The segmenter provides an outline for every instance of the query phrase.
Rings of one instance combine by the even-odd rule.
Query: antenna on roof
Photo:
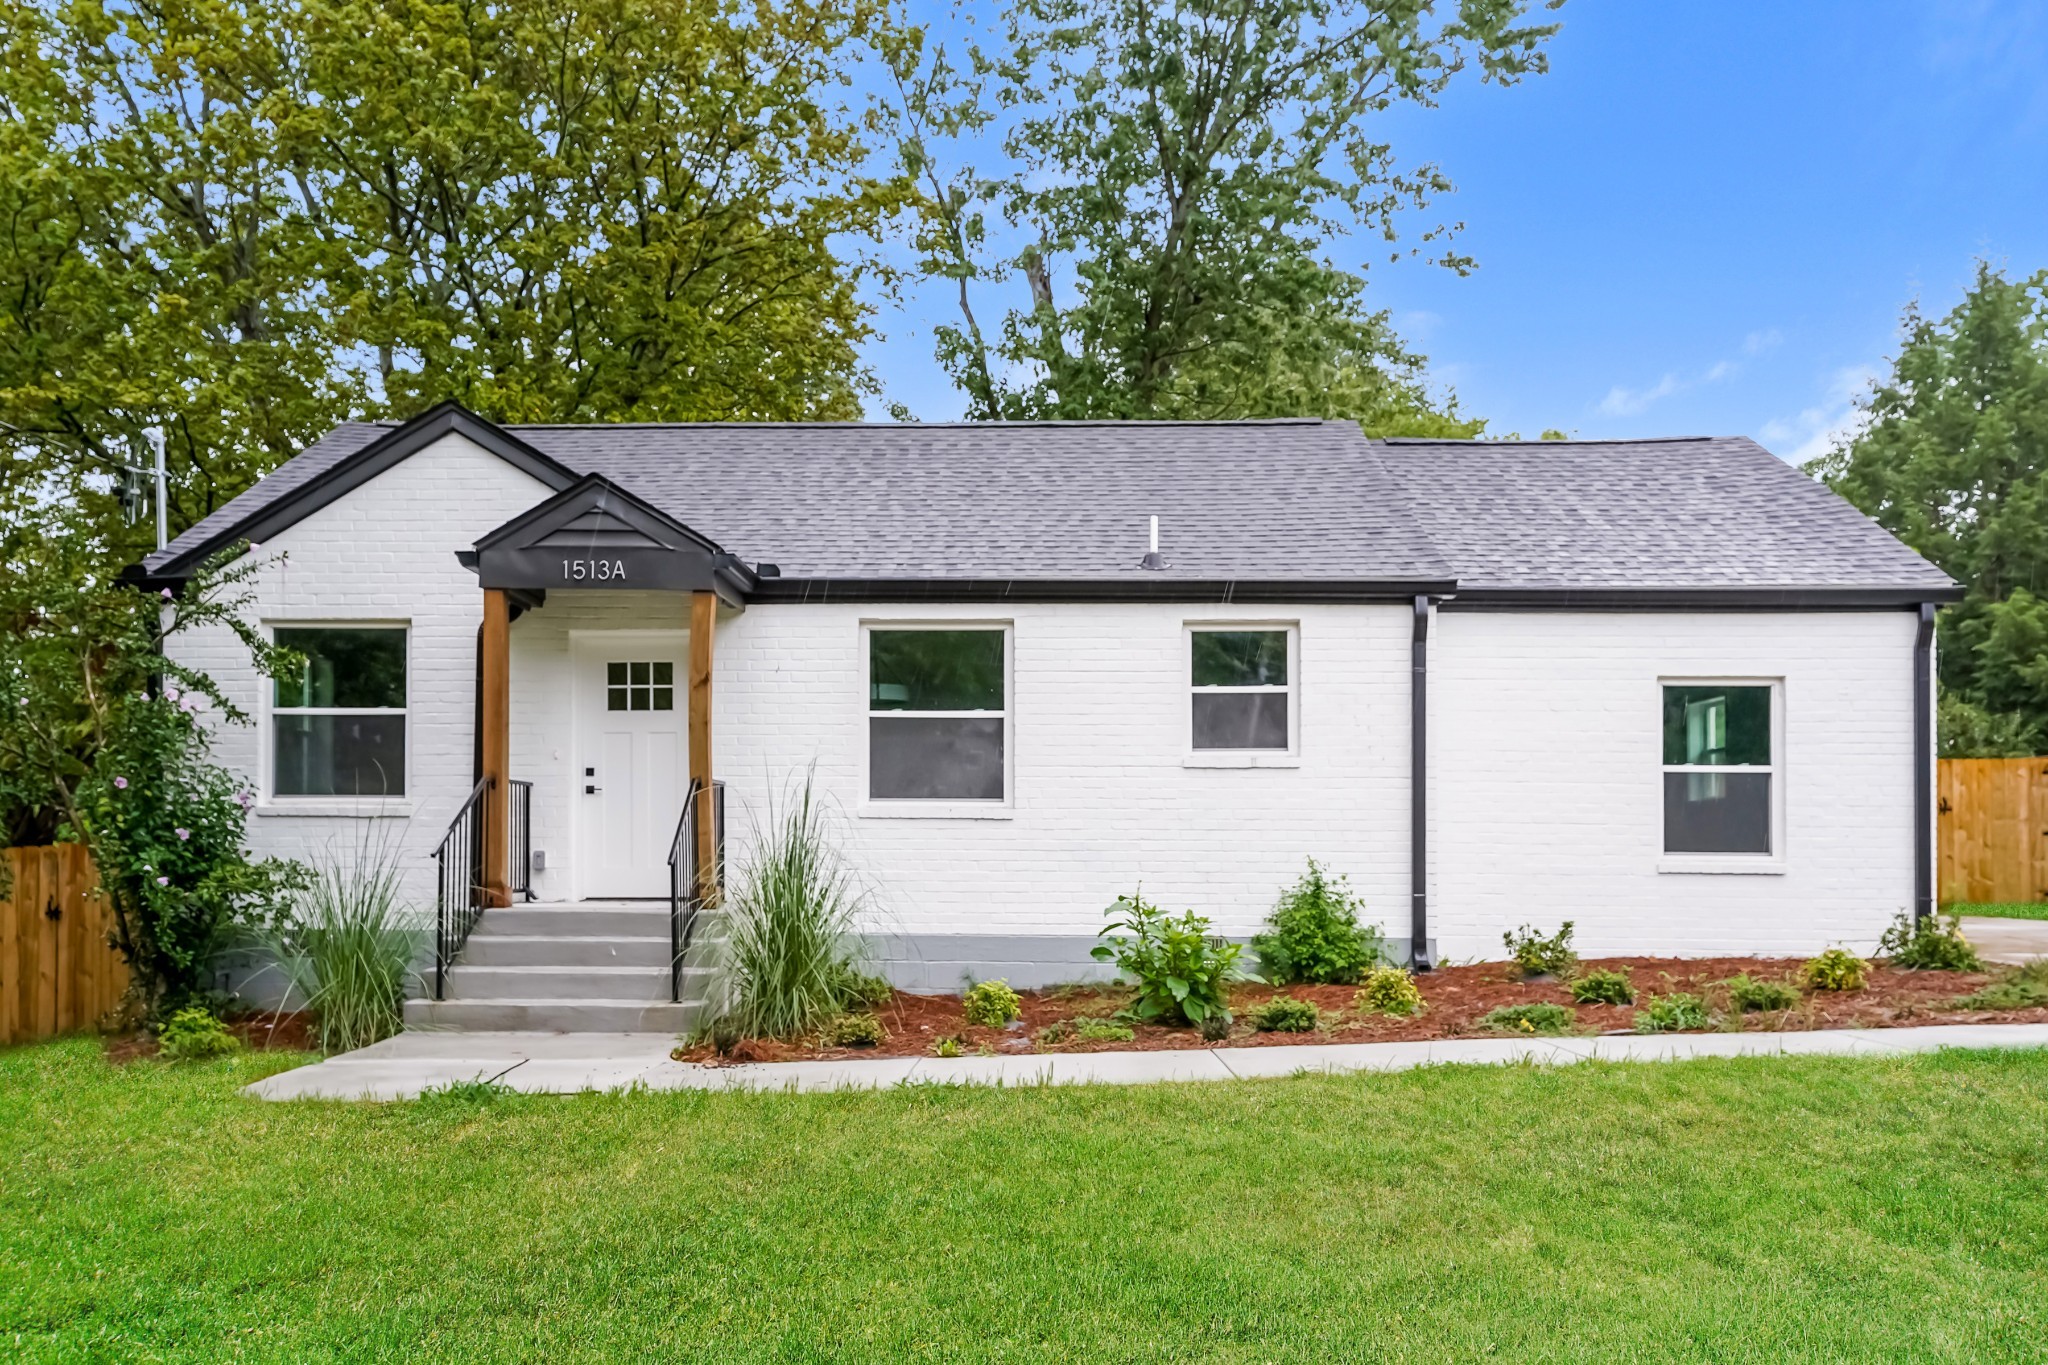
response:
[[[1166,565],[1160,552],[1159,519],[1158,515],[1152,515],[1149,520],[1149,548],[1141,562],[1141,567],[1148,570],[1162,570]]]

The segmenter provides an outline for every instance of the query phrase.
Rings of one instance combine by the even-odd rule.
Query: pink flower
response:
[[[253,805],[251,796],[244,791],[243,793],[237,793],[234,799],[240,807],[246,811]]]
[[[181,695],[180,689],[173,685],[166,687],[163,694],[166,700],[174,702],[178,701]]]
[[[175,830],[176,837],[181,841],[189,840],[191,832],[189,828],[180,827]]]
[[[158,876],[155,883],[160,886],[167,886],[169,881],[168,876]]]
[[[160,590],[161,598],[166,601],[171,601],[173,598],[173,592],[167,587]]]
[[[114,786],[118,789],[125,790],[129,784],[127,778],[118,775],[114,780]]]

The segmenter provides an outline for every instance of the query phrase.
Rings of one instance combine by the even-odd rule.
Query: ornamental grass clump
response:
[[[1831,948],[1807,961],[1801,969],[1800,976],[1804,985],[1811,990],[1837,992],[1859,991],[1865,988],[1867,971],[1865,962],[1841,948]]]
[[[1091,950],[1097,960],[1114,962],[1121,976],[1131,979],[1137,997],[1120,1014],[1138,1022],[1203,1026],[1213,1019],[1228,1027],[1227,986],[1237,980],[1259,980],[1237,966],[1243,947],[1208,935],[1209,921],[1190,911],[1175,919],[1135,894],[1117,899],[1105,912],[1113,921],[1097,935],[1108,939]]]
[[[403,1028],[403,1001],[428,945],[429,931],[425,917],[400,901],[400,866],[390,842],[366,829],[351,855],[341,856],[332,848],[312,866],[307,882],[291,894],[284,920],[261,937],[290,984],[290,989],[315,1016],[315,1034],[323,1051],[351,1051],[392,1036]]]
[[[966,992],[963,1003],[966,1021],[970,1024],[985,1027],[1002,1027],[1022,1016],[1021,999],[1005,980],[998,979],[977,983]]]
[[[868,896],[838,849],[835,832],[814,795],[812,777],[807,773],[800,789],[771,804],[763,827],[757,825],[752,851],[741,866],[725,901],[726,941],[714,965],[720,998],[728,1002],[729,1028],[743,1036],[789,1038],[814,1033],[877,989],[854,965],[857,922]]]
[[[1384,939],[1378,927],[1360,924],[1358,915],[1363,903],[1350,891],[1346,877],[1331,878],[1317,861],[1310,857],[1306,873],[1281,898],[1268,920],[1270,929],[1252,937],[1251,946],[1259,960],[1261,976],[1275,984],[1354,984],[1383,958]]]
[[[1635,993],[1627,971],[1595,970],[1582,973],[1571,981],[1569,989],[1575,1003],[1625,1006],[1634,1003]]]
[[[1423,1008],[1422,995],[1410,972],[1403,968],[1390,966],[1374,969],[1351,999],[1353,1009],[1361,1013],[1376,1013],[1399,1017],[1413,1016]]]
[[[1575,1015],[1569,1008],[1555,1003],[1541,1002],[1498,1007],[1478,1020],[1481,1026],[1501,1032],[1534,1035],[1552,1035],[1567,1032],[1575,1024]]]
[[[1902,912],[1880,940],[1879,955],[1888,959],[1891,966],[1912,970],[1929,971],[1975,972],[1983,970],[1983,964],[1974,948],[1961,932],[1959,915],[1933,916],[1918,922]]]

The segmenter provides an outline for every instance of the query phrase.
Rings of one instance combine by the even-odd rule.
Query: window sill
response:
[[[1010,820],[1015,817],[1015,808],[1009,803],[937,801],[868,801],[857,806],[857,815],[862,818],[894,819]]]
[[[1781,857],[1759,857],[1747,855],[1696,855],[1663,858],[1657,865],[1658,874],[1784,875],[1789,869]]]
[[[296,798],[286,797],[260,802],[254,806],[253,813],[260,816],[280,817],[410,818],[414,813],[414,802],[406,798]]]
[[[1191,752],[1183,757],[1183,766],[1190,768],[1260,768],[1291,769],[1301,767],[1301,757],[1296,753],[1273,751],[1216,750]]]

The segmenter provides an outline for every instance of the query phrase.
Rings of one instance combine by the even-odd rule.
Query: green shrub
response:
[[[292,892],[284,920],[261,935],[295,992],[314,1013],[316,1037],[322,1050],[332,1053],[363,1048],[402,1030],[405,992],[428,945],[430,930],[424,916],[399,901],[402,875],[394,847],[367,822],[351,857],[342,857],[332,848],[312,866],[306,883]]]
[[[941,1058],[957,1058],[963,1055],[960,1040],[956,1037],[948,1036],[938,1039],[932,1049],[934,1056]]]
[[[1634,1003],[1635,994],[1627,971],[1595,970],[1580,974],[1570,982],[1570,992],[1574,1001],[1581,1004],[1602,1004],[1624,1006]]]
[[[1785,982],[1761,979],[1742,974],[1730,979],[1727,984],[1731,1002],[1740,1012],[1747,1013],[1785,1010],[1798,1004],[1799,994],[1793,987]]]
[[[1831,948],[1807,961],[1801,969],[1801,980],[1810,989],[1820,991],[1858,991],[1865,988],[1867,964],[1842,948]]]
[[[1250,944],[1259,959],[1261,974],[1272,983],[1352,984],[1382,958],[1384,940],[1378,926],[1361,926],[1357,915],[1362,903],[1351,892],[1343,875],[1332,881],[1313,857],[1304,876],[1283,895],[1268,920],[1271,930],[1254,936]]]
[[[2048,1006],[2048,960],[2037,960],[2020,967],[1972,994],[1953,1001],[1954,1008],[1978,1010],[2008,1010]]]
[[[1577,963],[1577,956],[1571,947],[1573,921],[1564,921],[1556,934],[1546,937],[1538,934],[1531,926],[1525,925],[1502,936],[1511,959],[1525,977],[1548,976],[1563,978],[1570,975]]]
[[[821,1033],[826,1045],[842,1047],[878,1046],[887,1036],[879,1019],[872,1013],[862,1012],[842,1015],[828,1022]]]
[[[1127,1042],[1134,1040],[1134,1031],[1130,1026],[1109,1020],[1096,1018],[1085,1018],[1075,1021],[1073,1028],[1074,1037],[1081,1041],[1104,1041]]]
[[[1205,1017],[1197,1027],[1200,1035],[1205,1041],[1218,1042],[1226,1040],[1230,1036],[1232,1021],[1228,1014],[1217,1013]]]
[[[1316,1006],[1311,1002],[1284,996],[1276,996],[1260,1004],[1251,1012],[1251,1023],[1260,1032],[1306,1032],[1314,1030],[1320,1024],[1320,1016]]]
[[[966,992],[964,999],[964,1014],[969,1024],[987,1027],[1001,1027],[1022,1016],[1021,1000],[1015,991],[1003,979],[978,982]]]
[[[1190,911],[1174,920],[1136,894],[1118,899],[1105,912],[1113,921],[1098,936],[1127,931],[1093,948],[1095,959],[1114,962],[1121,974],[1132,979],[1138,995],[1124,1013],[1141,1022],[1200,1024],[1213,1015],[1229,1020],[1225,991],[1230,981],[1252,978],[1237,966],[1242,947],[1207,935],[1208,921]]]
[[[1546,1002],[1497,1007],[1478,1021],[1482,1026],[1499,1031],[1526,1034],[1557,1034],[1569,1030],[1575,1023],[1575,1014],[1565,1006]]]
[[[1405,969],[1398,967],[1380,967],[1371,972],[1352,1000],[1353,1010],[1397,1016],[1410,1016],[1420,1011],[1423,1005],[1421,993],[1411,974]]]
[[[845,1010],[854,1011],[864,1008],[871,1009],[886,1005],[893,997],[894,989],[890,982],[882,976],[861,971],[849,961],[840,963],[834,973],[833,992]]]
[[[757,828],[749,861],[740,868],[724,906],[728,941],[714,963],[718,978],[713,995],[728,1002],[732,1026],[745,1036],[789,1038],[816,1032],[848,1009],[849,995],[864,978],[853,967],[857,917],[866,897],[836,846],[834,832],[815,798],[809,773],[798,791],[770,805],[764,828]]]
[[[228,1055],[240,1050],[242,1044],[211,1012],[200,1006],[190,1006],[175,1011],[159,1030],[159,1044],[161,1055],[174,1062],[201,1060]]]
[[[1974,948],[1960,931],[1960,917],[1954,915],[1936,916],[1917,922],[1903,911],[1880,939],[1879,954],[1889,959],[1892,966],[1913,970],[1975,972],[1983,970],[1983,964]]]
[[[1681,991],[1651,998],[1636,1012],[1634,1026],[1638,1033],[1655,1033],[1704,1029],[1710,1026],[1711,1020],[1705,1005],[1699,996]]]

